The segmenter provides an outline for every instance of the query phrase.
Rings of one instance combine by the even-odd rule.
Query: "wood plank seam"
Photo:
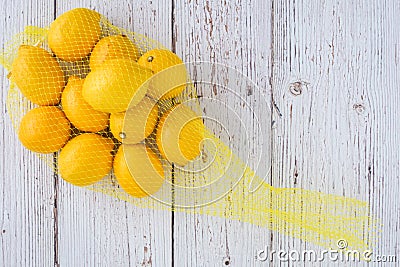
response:
[[[53,152],[54,173],[53,178],[54,176],[54,200],[53,207],[54,213],[53,211],[54,221],[54,266],[59,266],[59,252],[58,245],[59,241],[58,226],[58,200],[59,184],[59,180],[57,162],[57,152],[55,152],[54,154]],[[53,13],[53,19],[55,20],[57,16],[57,0],[54,0]]]
[[[174,174],[174,164],[172,164],[171,169],[171,176],[172,190],[171,194],[172,194],[171,200],[172,204],[171,209],[171,266],[174,267],[175,265],[175,250],[174,252],[175,242],[174,238],[175,230],[175,215],[174,206],[175,202],[174,181],[175,183]],[[171,51],[175,53],[176,53],[176,37],[174,29],[175,25],[175,0],[171,0]]]
[[[274,51],[275,32],[274,28],[275,22],[275,1],[271,0],[271,11],[270,34],[271,38],[270,45],[270,65],[269,80],[271,100],[271,122],[274,122],[274,108],[272,107],[277,107],[274,98],[274,62],[275,58]],[[270,184],[272,184],[273,165],[273,161],[274,151],[273,152],[274,145],[273,143],[275,138],[274,133],[273,131],[272,133],[271,148],[271,155],[270,159],[271,173],[269,180]],[[271,231],[269,231],[270,235],[270,242],[269,247],[272,251],[273,247],[274,233]],[[282,115],[278,108],[279,114],[281,117]]]

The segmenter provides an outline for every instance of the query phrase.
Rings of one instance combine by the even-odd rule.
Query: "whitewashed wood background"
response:
[[[240,1],[160,0],[146,1],[70,0],[56,1],[38,0],[1,1],[0,19],[1,45],[27,25],[46,26],[57,16],[74,7],[88,7],[103,13],[116,25],[145,34],[160,41],[187,61],[200,60],[214,61],[234,66],[254,80],[275,102],[282,115],[274,130],[272,157],[273,161],[272,184],[279,187],[301,187],[367,200],[384,225],[376,254],[396,255],[400,263],[400,207],[399,203],[400,137],[399,111],[400,53],[400,2],[396,0],[389,1],[351,0],[342,1],[260,0]],[[279,265],[279,263],[258,262],[255,258],[256,251],[267,247],[271,249],[320,249],[310,244],[255,226],[212,217],[142,209],[104,195],[71,186],[56,177],[46,165],[21,146],[13,130],[5,105],[8,86],[7,73],[1,68],[1,108],[0,241],[0,266],[256,266]]]

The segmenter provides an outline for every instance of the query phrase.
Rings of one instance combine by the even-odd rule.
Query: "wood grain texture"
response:
[[[171,265],[172,260],[171,255],[171,213],[167,211],[157,211],[137,208],[133,205],[102,194],[75,187],[60,180],[59,206],[58,215],[59,244],[58,248],[60,266],[166,266]],[[170,11],[171,5],[169,1],[150,2],[126,1],[113,2],[107,1],[56,1],[56,16],[76,7],[85,7],[93,9],[106,16],[114,25],[144,34],[161,42],[169,47],[171,43],[170,26]]]
[[[399,164],[399,151],[393,147],[399,147],[399,126],[396,122],[396,107],[398,83],[398,64],[396,60],[396,46],[399,42],[399,33],[392,28],[400,22],[396,13],[399,7],[397,1],[325,1],[314,3],[303,1],[275,1],[273,10],[274,24],[274,35],[273,50],[274,58],[272,82],[274,98],[283,116],[275,132],[274,144],[273,185],[280,187],[299,187],[361,199],[369,202],[373,212],[381,218],[384,228],[380,239],[376,245],[374,254],[399,255],[399,202],[394,200],[399,189],[399,176],[396,168]],[[280,235],[274,235],[272,247],[285,249],[296,248],[321,250],[309,244]]]
[[[0,144],[1,148],[0,197],[0,266],[52,266],[54,262],[54,218],[53,214],[54,202],[54,179],[52,170],[34,154],[23,148],[13,128],[5,105],[9,84],[6,70],[0,67],[1,77],[0,82],[1,92],[0,96],[1,108],[1,133]],[[1,1],[1,15],[0,26],[2,30],[0,37],[2,46],[14,34],[23,30],[26,25],[32,25],[45,26],[53,20],[53,4],[46,1],[28,1],[24,2],[6,1]]]
[[[185,62],[202,61],[219,63],[235,69],[246,76],[257,84],[262,92],[268,95],[270,91],[269,82],[271,30],[270,18],[271,10],[270,4],[259,1],[250,1],[245,4],[240,1],[223,1],[219,2],[197,1],[176,1],[174,13],[175,20],[174,29],[174,39],[176,43],[176,54],[184,56]],[[270,233],[268,229],[220,218],[198,215],[194,209],[191,214],[175,213],[174,230],[174,246],[175,262],[185,266],[250,266],[255,264],[255,257],[257,250],[262,249],[270,243]],[[217,99],[239,114],[244,125],[251,129],[257,128],[256,122],[251,113],[246,112],[244,107],[238,105],[238,99],[233,98],[233,94],[226,93],[229,89],[245,95],[248,88],[224,88],[220,86],[202,86],[198,84],[199,94],[204,98]],[[239,129],[238,125],[233,125],[232,113],[223,110],[212,109],[204,100],[204,115],[213,118],[218,118],[223,127]],[[217,81],[226,78],[225,74],[214,73]],[[250,106],[255,107],[260,99],[249,101]],[[230,213],[229,207],[224,211],[217,211],[218,214]],[[270,116],[270,110],[264,106],[266,116]],[[241,151],[235,143],[232,149]],[[236,133],[230,133],[233,139]],[[219,117],[218,112],[225,113]]]
[[[46,26],[58,15],[74,7],[92,8],[106,15],[115,25],[146,34],[174,50],[186,61],[213,61],[233,66],[256,82],[268,97],[271,92],[282,117],[276,121],[272,143],[273,172],[270,181],[274,187],[298,187],[367,200],[383,224],[381,238],[376,245],[375,254],[400,256],[400,205],[398,200],[400,157],[400,125],[398,119],[400,68],[400,33],[395,26],[399,24],[400,3],[394,0],[378,1],[357,0],[316,2],[295,0],[275,1],[228,1],[216,2],[192,0],[130,1],[76,1],[2,1],[0,26],[2,30],[1,40],[3,44],[12,35],[22,30],[25,25]],[[258,249],[291,250],[322,249],[294,238],[251,225],[203,215],[157,211],[142,209],[104,195],[68,185],[58,178],[54,179],[52,170],[21,146],[9,120],[5,104],[9,84],[6,71],[1,67],[1,124],[0,241],[0,266],[174,266],[275,266],[288,264],[277,262],[259,262],[254,258]],[[252,118],[243,113],[243,120],[252,125]],[[201,94],[206,97],[216,92],[203,90]],[[217,90],[220,97],[232,105],[233,103]],[[342,264],[329,262],[330,266]],[[307,267],[311,263],[300,263]]]

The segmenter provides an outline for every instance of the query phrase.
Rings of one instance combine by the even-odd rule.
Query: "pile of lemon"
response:
[[[58,157],[58,168],[62,178],[75,185],[82,186],[90,185],[99,181],[113,171],[120,187],[134,197],[141,197],[153,194],[158,191],[164,182],[163,158],[168,162],[183,166],[200,155],[202,138],[204,138],[204,126],[201,118],[189,108],[182,104],[173,105],[167,111],[162,105],[182,93],[186,86],[180,82],[186,81],[187,74],[181,59],[169,50],[157,49],[143,51],[130,39],[124,35],[105,35],[100,24],[101,15],[95,11],[83,8],[77,8],[62,14],[51,24],[48,33],[48,45],[52,53],[38,46],[21,45],[9,76],[27,99],[38,106],[25,114],[21,121],[18,133],[19,139],[26,148],[37,153],[52,153],[60,151]],[[83,76],[69,73],[63,67],[63,63],[86,62],[91,70]]]

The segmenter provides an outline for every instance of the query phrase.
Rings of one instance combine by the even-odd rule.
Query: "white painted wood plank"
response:
[[[208,61],[220,63],[236,69],[258,84],[263,93],[269,93],[270,89],[268,80],[270,60],[270,16],[271,12],[269,3],[260,1],[252,1],[245,3],[240,1],[220,2],[196,1],[176,1],[174,14],[175,14],[174,32],[177,54],[184,56],[184,61],[188,62],[199,61]],[[270,236],[268,229],[226,219],[196,214],[196,209],[189,214],[175,213],[174,230],[174,246],[175,260],[179,265],[190,266],[252,266],[256,264],[255,257],[257,250],[262,249],[269,244]],[[217,87],[212,89],[208,86],[198,86],[200,96],[216,98],[240,113],[244,124],[252,128],[256,126],[254,119],[243,107],[237,107],[238,102],[221,87]],[[225,114],[225,110],[208,109],[206,104],[204,114],[215,118],[219,111]],[[227,114],[219,121],[226,126],[232,123],[232,114]],[[248,88],[229,88],[241,93]],[[266,117],[270,115],[267,105],[263,107]],[[252,100],[249,104],[253,107],[258,104]],[[231,209],[227,208],[225,212],[229,215]],[[225,211],[216,211],[222,216]],[[237,143],[233,147],[238,148]]]
[[[171,213],[167,211],[160,211],[138,208],[133,205],[102,194],[75,187],[60,181],[60,187],[58,217],[59,226],[59,261],[61,266],[167,266],[171,265]],[[155,39],[170,47],[171,41],[170,27],[171,23],[171,5],[170,1],[139,2],[125,1],[112,2],[108,1],[57,1],[57,15],[76,7],[86,7],[94,9],[103,14],[115,25],[139,32]]]
[[[281,123],[277,125],[274,147],[273,184],[280,187],[299,187],[361,199],[370,202],[373,211],[383,220],[384,227],[381,238],[374,248],[374,254],[399,254],[399,204],[398,200],[399,182],[398,168],[399,164],[399,125],[396,121],[398,117],[396,113],[399,97],[397,93],[399,75],[397,55],[398,55],[399,34],[394,25],[399,25],[399,5],[397,1],[322,1],[318,2],[300,1],[274,1],[274,35],[273,50],[274,54],[273,89],[274,98],[283,115]],[[282,235],[275,234],[273,238],[273,247],[288,250],[293,248],[304,249],[322,249]],[[302,92],[296,96],[297,92],[292,90],[295,82],[299,82]]]
[[[54,218],[53,214],[54,202],[54,179],[52,169],[42,161],[33,153],[23,148],[12,126],[9,116],[10,111],[6,109],[6,100],[10,82],[6,77],[8,73],[5,69],[0,68],[0,86],[2,90],[0,96],[1,110],[0,165],[0,214],[0,266],[54,266]],[[5,1],[1,0],[0,4],[2,8],[0,12],[0,26],[1,31],[0,41],[3,46],[15,34],[22,31],[28,25],[45,26],[53,19],[53,1]],[[48,157],[51,161],[52,154]]]

